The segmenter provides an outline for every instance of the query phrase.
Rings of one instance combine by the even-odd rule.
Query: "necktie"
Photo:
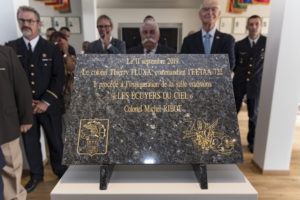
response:
[[[31,54],[32,53],[32,49],[30,41],[28,44],[28,50]]]
[[[33,52],[32,51],[31,43],[29,41],[28,46],[28,51],[30,56],[31,56]]]
[[[252,41],[252,49],[254,47],[256,43],[254,42],[256,41]]]
[[[31,62],[32,54],[33,56],[32,48],[30,42],[28,44],[28,62]]]
[[[146,54],[150,54],[151,50],[146,50]]]
[[[211,35],[207,33],[208,34],[204,35],[204,48],[205,54],[210,54],[211,49],[211,45],[210,41]]]

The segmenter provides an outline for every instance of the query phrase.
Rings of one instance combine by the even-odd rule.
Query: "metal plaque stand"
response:
[[[100,190],[106,190],[107,188],[107,186],[110,180],[113,170],[113,169],[115,165],[101,165],[100,168]]]
[[[206,165],[202,164],[192,164],[193,169],[196,176],[198,180],[198,181],[200,184],[201,189],[208,189],[207,176],[207,170]]]

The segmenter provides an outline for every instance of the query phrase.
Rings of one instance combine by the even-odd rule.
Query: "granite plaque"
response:
[[[227,55],[195,55],[171,54],[169,55],[78,55],[69,114],[70,118],[67,122],[66,130],[63,163],[68,164],[97,164],[101,165],[122,164],[202,164],[239,163],[243,161],[242,150],[236,112],[228,59]]]

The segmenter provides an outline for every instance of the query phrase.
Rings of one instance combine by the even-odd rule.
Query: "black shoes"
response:
[[[25,190],[26,188],[27,193],[29,193],[35,189],[40,182],[42,182],[42,180],[38,179],[30,179],[30,180],[25,186]]]
[[[254,145],[252,144],[248,144],[248,148],[251,153],[253,153]]]

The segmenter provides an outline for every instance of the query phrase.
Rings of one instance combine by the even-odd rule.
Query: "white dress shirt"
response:
[[[24,41],[26,45],[26,46],[28,50],[28,43],[30,43],[31,44],[32,52],[34,52],[34,50],[39,40],[40,36],[38,34],[38,36],[31,40],[30,41],[24,37],[23,38]]]

